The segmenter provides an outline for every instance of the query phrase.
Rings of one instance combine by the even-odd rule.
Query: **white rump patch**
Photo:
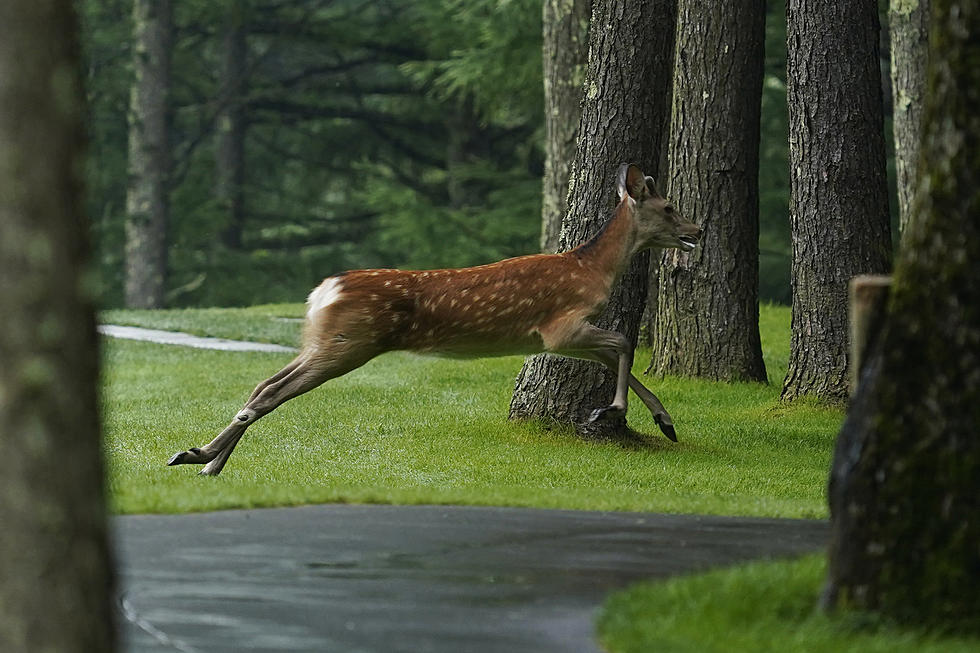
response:
[[[307,317],[310,318],[316,313],[337,301],[341,295],[342,285],[341,279],[332,277],[325,280],[311,292],[307,299],[308,310]]]

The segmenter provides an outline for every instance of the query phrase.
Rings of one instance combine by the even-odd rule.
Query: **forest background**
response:
[[[542,83],[542,16],[540,0],[327,0],[299,3],[258,0],[250,2],[183,2],[174,4],[166,117],[169,124],[167,192],[160,200],[167,216],[164,306],[235,306],[301,300],[321,278],[343,270],[370,267],[428,268],[473,265],[539,250],[545,134]],[[93,220],[103,307],[125,305],[127,191],[135,19],[130,1],[80,2],[90,126],[86,207]],[[786,71],[786,18],[783,3],[768,3],[761,117],[759,299],[789,304],[791,259]],[[887,33],[880,44],[887,138],[891,138]],[[889,178],[894,196],[893,152],[889,143]]]

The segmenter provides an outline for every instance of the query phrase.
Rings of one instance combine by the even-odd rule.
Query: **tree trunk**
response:
[[[155,308],[163,306],[167,265],[167,239],[169,206],[168,195],[171,164],[169,138],[170,55],[172,20],[170,0],[135,0],[133,9],[134,27],[134,51],[133,62],[135,78],[131,92],[129,136],[129,182],[127,194],[125,303],[129,308]]]
[[[928,42],[928,30],[929,0],[890,0],[888,17],[891,45],[891,75],[893,99],[893,128],[900,224],[900,228],[903,233],[909,221],[912,200],[915,190],[916,167],[919,155],[920,118],[925,88],[925,71]]]
[[[767,381],[758,327],[759,302],[758,297],[758,171],[765,15],[764,3],[754,0],[720,3],[707,14],[699,0],[679,0],[669,163],[669,195],[680,211],[703,227],[702,245],[689,253],[670,249],[661,263],[655,327],[651,331],[653,350],[652,368],[661,374],[672,373],[721,380]]]
[[[589,65],[576,157],[569,183],[569,212],[564,219],[558,249],[566,250],[590,239],[607,222],[614,204],[617,167],[622,162],[636,162],[656,177],[664,130],[667,124],[675,6],[671,0],[646,3],[625,3],[621,0],[598,0],[594,5],[591,23]],[[613,375],[597,364],[544,355],[529,358],[520,373],[510,407],[511,418],[543,418],[580,425],[594,408],[608,404],[616,386]],[[603,328],[619,331],[635,344],[646,290],[648,256],[638,256],[613,292],[607,308],[595,323]],[[616,435],[625,431],[625,420],[602,422],[590,433]]]
[[[975,190],[980,186],[980,117],[975,109],[980,101],[980,49],[974,36],[980,31],[980,10],[975,3],[933,0],[929,71],[917,189],[912,214],[896,266],[886,326],[873,349],[837,443],[829,488],[832,523],[829,576],[824,605],[876,610],[897,621],[928,622],[947,627],[980,628],[977,607],[980,603],[980,436],[980,268],[975,263],[980,257],[980,197]]]
[[[545,117],[545,165],[543,185],[541,251],[548,253],[556,252],[563,218],[566,213],[568,182],[574,160],[583,93],[583,87],[588,61],[588,34],[591,0],[545,0],[543,4],[543,66]]]
[[[0,651],[110,652],[114,647],[110,574],[96,390],[98,360],[92,285],[86,282],[89,226],[83,215],[81,189],[83,114],[79,53],[72,1],[7,0],[0,4],[0,304],[4,317],[0,343],[0,440],[6,463],[0,486]]]
[[[229,249],[241,250],[245,219],[244,208],[245,146],[246,121],[244,114],[247,53],[246,32],[242,6],[236,3],[229,7],[223,40],[221,89],[219,99],[222,104],[221,113],[218,120],[217,169],[217,183],[216,194],[220,205],[227,215],[226,226],[221,235],[222,242]]]
[[[847,280],[858,274],[887,272],[890,260],[890,241],[878,43],[879,22],[876,1],[842,3],[832,0],[790,0],[787,11],[788,45],[788,96],[790,116],[791,218],[793,245],[792,278],[792,336],[789,366],[781,397],[787,401],[806,394],[840,402],[847,398]]]

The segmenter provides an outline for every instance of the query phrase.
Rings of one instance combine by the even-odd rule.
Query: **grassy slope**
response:
[[[288,355],[215,352],[107,339],[105,351],[104,407],[112,502],[118,512],[166,512],[327,501],[482,504],[804,517],[825,516],[824,488],[832,443],[841,419],[840,410],[807,403],[779,406],[778,392],[788,353],[788,308],[764,307],[761,321],[772,385],[714,383],[680,378],[646,379],[674,416],[681,442],[678,446],[663,438],[639,400],[632,399],[629,423],[644,436],[632,444],[587,442],[562,429],[548,429],[537,423],[511,423],[505,416],[520,357],[459,362],[392,353],[289,403],[251,428],[220,477],[212,480],[195,476],[196,467],[163,467],[171,453],[209,441],[233,416],[255,384],[287,362]],[[210,311],[110,312],[103,321],[294,344],[300,325],[279,319],[302,314],[298,304]],[[648,356],[639,352],[636,366],[641,370]]]
[[[599,621],[599,637],[605,649],[615,653],[645,653],[651,651],[667,653],[727,653],[733,651],[751,651],[755,653],[964,653],[980,651],[980,637],[945,637],[893,624],[876,623],[871,617],[859,615],[829,617],[816,609],[816,601],[826,572],[824,556],[810,556],[801,560],[750,564],[691,577],[637,585],[608,599]]]

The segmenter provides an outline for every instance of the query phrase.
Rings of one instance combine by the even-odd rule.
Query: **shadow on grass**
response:
[[[671,442],[659,431],[648,433],[638,431],[628,426],[618,425],[604,425],[598,426],[593,423],[581,423],[573,425],[544,418],[521,420],[527,423],[536,426],[544,431],[551,432],[561,437],[576,438],[583,441],[601,444],[611,444],[628,451],[646,451],[650,452],[669,451],[679,447],[688,448],[683,442]]]

